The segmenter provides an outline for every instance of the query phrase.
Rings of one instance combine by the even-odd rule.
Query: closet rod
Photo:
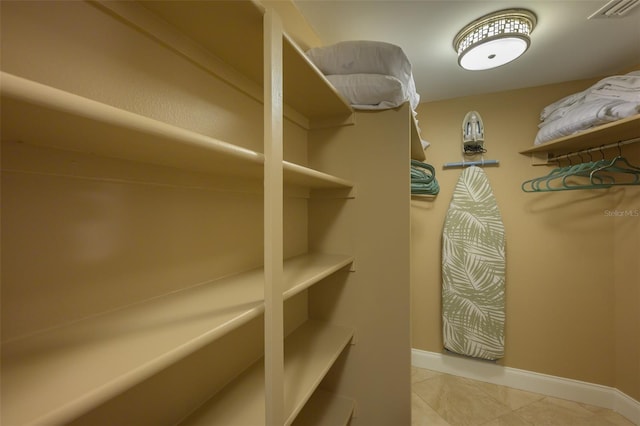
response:
[[[638,138],[634,138],[622,141],[601,146],[578,151],[551,157],[548,161],[558,162],[562,159],[568,159],[569,157],[578,156],[582,154],[587,154],[592,152],[601,151],[607,149],[619,147],[626,145],[635,143],[640,141],[640,137],[636,137]]]
[[[480,161],[466,161],[446,163],[443,166],[443,168],[462,167],[475,166],[479,166],[498,165],[500,160],[482,160]]]

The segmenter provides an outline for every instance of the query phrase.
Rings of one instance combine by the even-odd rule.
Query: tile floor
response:
[[[634,426],[629,420],[614,411],[538,394],[413,367],[412,372],[412,426],[464,426],[468,425],[497,426],[564,426],[577,425],[600,426]]]

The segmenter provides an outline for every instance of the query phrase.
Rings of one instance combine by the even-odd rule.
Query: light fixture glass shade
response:
[[[536,17],[532,12],[522,9],[508,9],[487,15],[471,23],[458,33],[454,40],[454,47],[458,54],[458,62],[463,68],[471,70],[480,70],[498,67],[512,61],[524,53],[530,45],[530,35],[536,23]]]

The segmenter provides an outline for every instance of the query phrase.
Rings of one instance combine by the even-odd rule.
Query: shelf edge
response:
[[[201,134],[106,104],[37,82],[4,72],[0,70],[0,89],[2,96],[57,112],[105,124],[117,128],[131,131],[165,139],[175,140],[177,144],[181,144],[234,157],[251,163],[260,164],[264,163],[264,156],[254,151],[244,148]]]
[[[348,180],[293,163],[287,161],[283,161],[283,164],[285,183],[301,185],[303,186],[308,185],[314,188],[351,188],[355,186],[355,184]]]
[[[553,153],[564,149],[568,149],[567,145],[580,145],[582,140],[586,141],[582,148],[588,148],[594,146],[587,146],[590,140],[600,137],[607,137],[610,132],[614,138],[615,136],[616,128],[629,126],[630,132],[637,131],[637,136],[640,136],[640,113],[632,116],[600,125],[577,133],[552,140],[539,145],[534,146],[519,152],[521,154],[529,154],[546,152]],[[638,129],[633,129],[634,124]]]

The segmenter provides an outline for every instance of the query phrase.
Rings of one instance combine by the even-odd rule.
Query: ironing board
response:
[[[444,224],[442,243],[442,305],[444,346],[449,351],[473,357],[494,360],[504,356],[505,289],[505,232],[498,207],[487,177],[481,168],[473,166],[463,170],[454,191]]]

